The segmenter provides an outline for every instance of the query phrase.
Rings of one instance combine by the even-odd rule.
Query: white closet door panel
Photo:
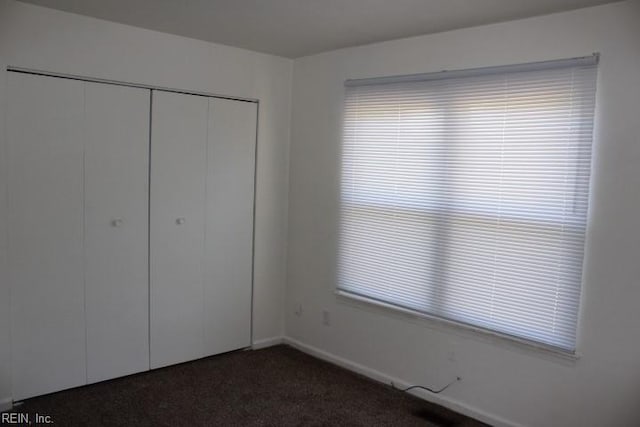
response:
[[[87,380],[91,383],[149,369],[148,306],[148,190],[150,90],[94,83],[85,83],[85,260],[87,339]]]
[[[12,370],[13,398],[17,400],[84,384],[86,380],[85,327],[83,269],[83,82],[15,73],[8,73],[7,137],[8,149],[9,227],[12,335]]]
[[[251,344],[251,315],[254,183],[257,105],[253,103],[211,98],[209,102],[209,123],[208,140],[207,203],[205,298],[205,354],[215,354],[245,347]]]
[[[207,123],[208,98],[199,96],[154,91],[152,107],[151,176],[150,221],[151,296],[151,367],[154,368],[203,357],[203,269]]]

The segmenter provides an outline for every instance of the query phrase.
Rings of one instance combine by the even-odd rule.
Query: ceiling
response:
[[[509,20],[534,16],[612,2],[612,0],[21,0],[34,4],[130,25],[237,47],[293,58],[340,48]]]

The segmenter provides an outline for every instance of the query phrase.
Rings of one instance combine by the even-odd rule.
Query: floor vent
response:
[[[423,419],[428,422],[435,427],[454,427],[459,423],[436,412],[426,408],[421,408],[411,412],[416,417]]]

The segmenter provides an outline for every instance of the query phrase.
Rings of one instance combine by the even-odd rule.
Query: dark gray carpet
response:
[[[14,412],[29,412],[32,420],[35,413],[51,415],[56,426],[190,426],[410,426],[469,427],[486,425],[315,358],[287,346],[281,345],[257,351],[241,351],[217,356],[26,400],[23,404],[14,408]]]

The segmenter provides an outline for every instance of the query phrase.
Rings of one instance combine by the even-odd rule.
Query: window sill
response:
[[[577,352],[570,352],[548,345],[479,327],[464,323],[444,318],[397,306],[373,299],[336,289],[335,294],[341,299],[359,304],[380,308],[386,311],[402,314],[411,318],[425,320],[433,323],[439,326],[445,326],[460,330],[466,331],[485,338],[496,339],[503,343],[523,349],[554,357],[566,361],[574,362],[580,359],[581,355]]]

